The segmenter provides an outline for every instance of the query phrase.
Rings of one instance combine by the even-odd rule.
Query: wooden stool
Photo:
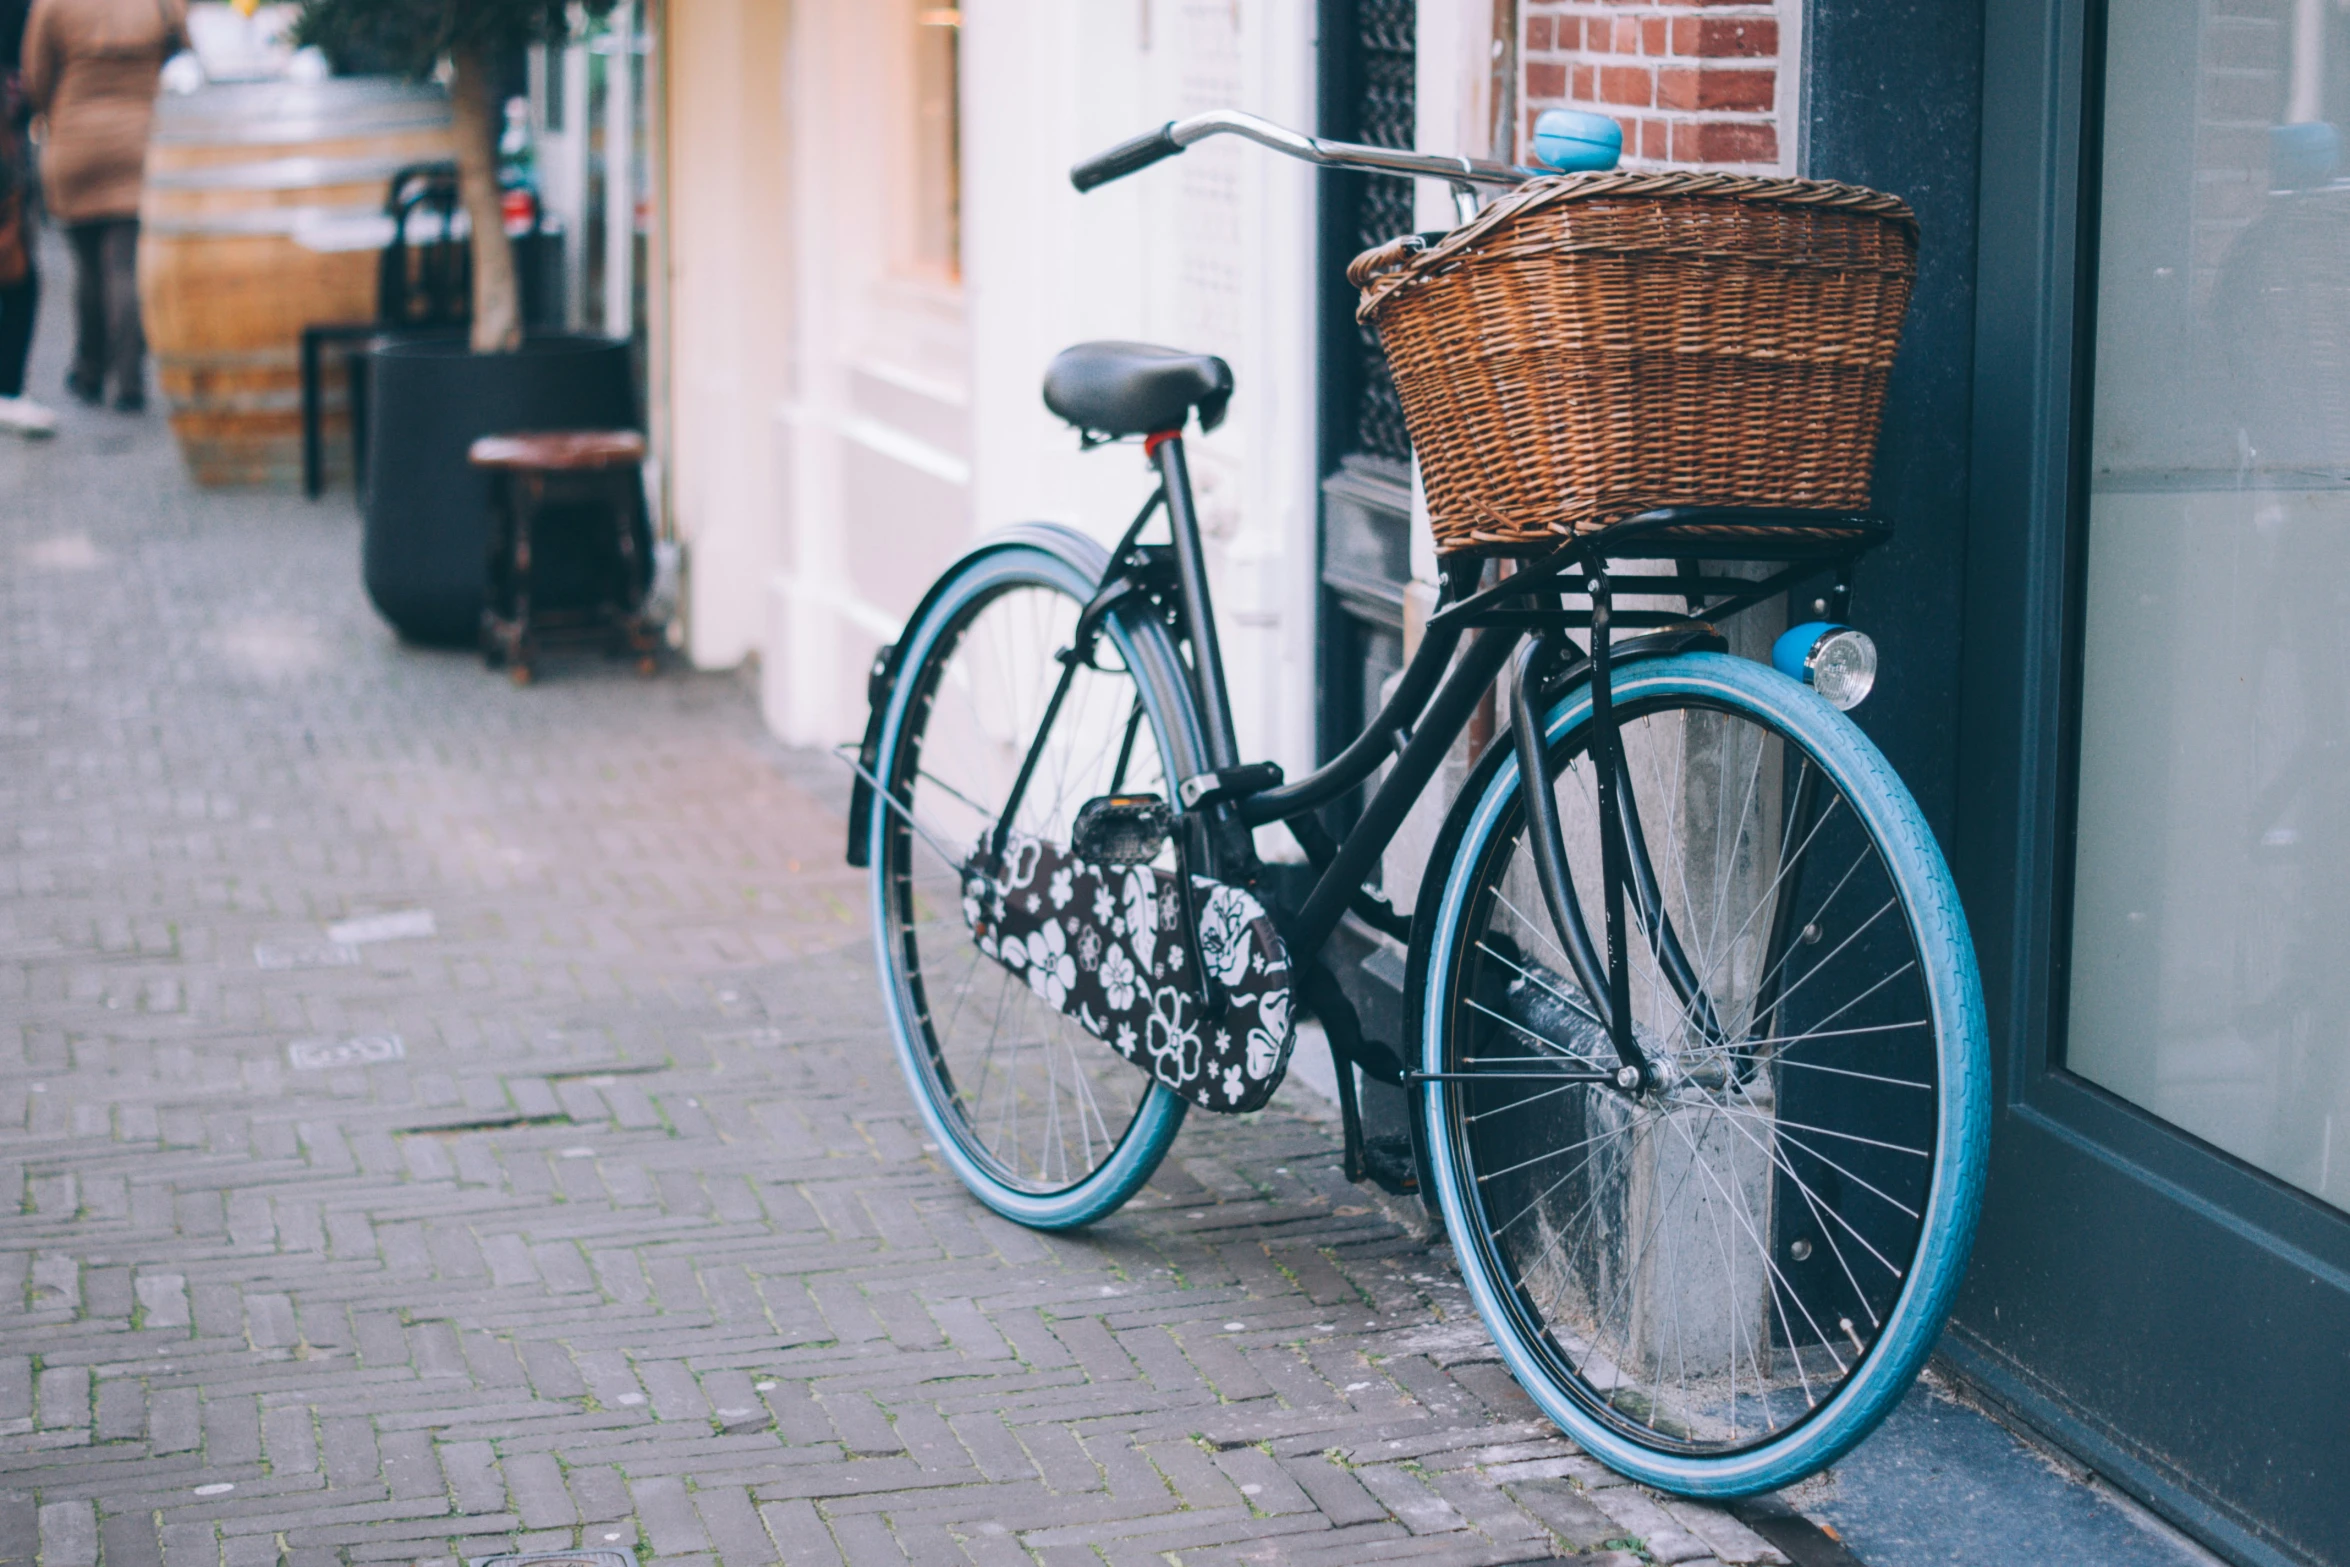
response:
[[[573,630],[605,633],[614,651],[633,651],[643,675],[655,673],[656,631],[637,610],[642,598],[642,567],[636,532],[645,441],[633,431],[584,431],[493,435],[474,441],[468,452],[472,466],[491,471],[497,484],[499,525],[489,558],[489,598],[483,613],[482,646],[490,667],[505,664],[517,686],[529,683],[542,631]],[[586,609],[548,612],[533,606],[533,567],[542,515],[549,506],[595,507],[609,518],[611,550],[604,558],[604,587],[597,600]]]

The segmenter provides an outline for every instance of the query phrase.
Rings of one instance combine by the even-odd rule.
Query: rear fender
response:
[[[877,653],[867,681],[869,713],[857,754],[857,767],[849,810],[846,859],[850,866],[864,869],[870,865],[873,778],[878,760],[881,731],[901,671],[902,651],[911,639],[904,633]],[[1094,539],[1066,526],[1048,523],[1024,523],[1008,527],[975,546],[935,580],[904,626],[908,633],[926,619],[947,587],[972,561],[1013,548],[1038,548],[1054,553],[1085,571],[1097,585],[1109,569],[1109,551]]]

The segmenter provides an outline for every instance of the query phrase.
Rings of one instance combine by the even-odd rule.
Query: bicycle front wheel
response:
[[[1988,1138],[1988,1065],[1979,977],[1954,886],[1917,806],[1861,731],[1806,687],[1747,660],[1700,652],[1629,667],[1615,684],[1635,866],[1626,902],[1635,1040],[1655,1071],[1638,1092],[1598,1079],[1617,1065],[1600,1004],[1585,992],[1546,910],[1529,851],[1517,761],[1496,755],[1464,794],[1437,852],[1446,876],[1414,968],[1426,1081],[1421,1089],[1436,1191],[1471,1295],[1521,1385],[1585,1449],[1629,1477],[1687,1496],[1731,1497],[1772,1489],[1817,1471],[1862,1438],[1902,1395],[1932,1347],[1971,1244]],[[1601,831],[1586,690],[1551,709],[1546,750],[1576,898],[1603,953]]]
[[[1050,702],[1080,613],[1108,563],[1101,546],[1068,530],[1034,525],[975,551],[949,571],[908,628],[880,734],[871,824],[874,931],[885,1005],[905,1076],[943,1158],[979,1199],[1021,1224],[1054,1229],[1084,1224],[1118,1207],[1150,1178],[1181,1123],[1186,1105],[1034,992],[1027,981],[979,951],[962,908],[964,867],[1003,814],[1032,743],[1051,722],[1013,820],[1019,834],[1066,846],[1079,807],[1106,793],[1173,795],[1168,781],[1205,770],[1199,731],[1177,656],[1162,624],[1147,615],[1112,615],[1090,667],[1079,667],[1057,711]]]

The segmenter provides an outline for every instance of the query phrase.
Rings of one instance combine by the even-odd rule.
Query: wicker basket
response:
[[[1599,529],[1652,507],[1685,504],[1858,510],[1866,505],[1883,395],[1915,269],[1917,222],[1899,199],[1849,185],[1680,172],[1608,173],[1536,179],[1431,246],[1407,237],[1361,255],[1348,270],[1363,295],[1357,318],[1377,324],[1420,464],[1439,550],[1523,550]]]

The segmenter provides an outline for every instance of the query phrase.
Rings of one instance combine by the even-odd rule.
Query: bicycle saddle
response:
[[[1084,432],[1114,438],[1179,430],[1195,408],[1203,430],[1214,428],[1223,418],[1234,386],[1231,371],[1222,359],[1142,343],[1109,341],[1078,344],[1056,355],[1044,378],[1043,395],[1046,407]]]

